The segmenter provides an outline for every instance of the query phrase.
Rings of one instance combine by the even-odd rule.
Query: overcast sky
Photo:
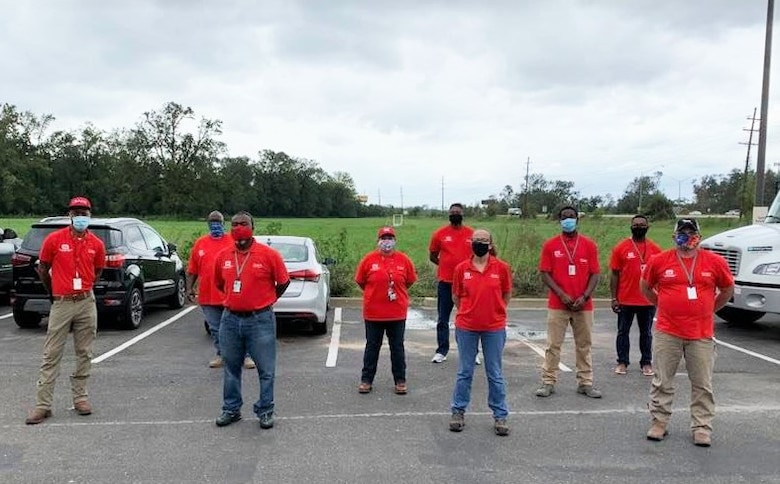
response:
[[[374,203],[441,206],[443,181],[445,206],[456,201],[473,203],[509,185],[521,189],[529,156],[531,173],[541,173],[549,180],[571,180],[583,195],[621,195],[634,177],[662,171],[661,187],[670,198],[690,197],[692,178],[744,168],[750,114],[760,105],[766,0],[416,1],[227,1],[36,1],[0,0],[0,100],[32,112],[54,114],[57,129],[78,129],[88,121],[105,130],[133,126],[144,113],[172,100],[192,107],[198,116],[221,119],[230,155],[255,156],[260,149],[271,149],[314,160],[327,172],[345,171],[353,176],[357,190]],[[775,59],[768,120],[767,169],[780,161],[780,96]]]

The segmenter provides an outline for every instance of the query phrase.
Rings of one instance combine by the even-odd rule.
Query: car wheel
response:
[[[178,273],[175,283],[176,291],[170,298],[168,302],[169,306],[174,309],[179,309],[183,307],[187,301],[186,286],[186,280],[184,274]]]
[[[42,319],[42,315],[38,313],[32,312],[24,311],[15,307],[13,310],[13,316],[16,323],[18,327],[27,329],[34,328],[38,327]]]
[[[315,321],[312,325],[312,333],[316,335],[323,335],[327,333],[328,326],[327,323],[330,312],[330,308],[327,306],[326,311],[325,319],[323,322]]]
[[[729,306],[725,306],[716,313],[719,317],[732,324],[749,324],[753,323],[765,315],[765,312],[752,311]]]
[[[139,328],[141,324],[143,316],[143,298],[140,289],[134,286],[127,295],[123,312],[120,318],[121,325],[124,329],[133,330]]]

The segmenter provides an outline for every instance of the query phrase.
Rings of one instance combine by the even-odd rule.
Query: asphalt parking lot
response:
[[[361,365],[364,336],[359,309],[344,307],[334,309],[335,325],[325,336],[312,336],[299,329],[280,330],[276,387],[276,427],[262,431],[250,408],[257,395],[256,373],[244,372],[244,420],[223,429],[213,425],[221,406],[221,371],[206,368],[212,352],[199,309],[188,306],[182,311],[152,309],[138,332],[101,328],[96,344],[90,391],[95,412],[90,417],[77,416],[71,409],[67,376],[75,364],[69,341],[55,395],[54,416],[41,426],[24,426],[25,413],[34,403],[35,384],[45,330],[18,330],[6,305],[0,309],[0,352],[4,361],[0,389],[0,483],[191,483],[280,483],[579,482],[780,482],[780,318],[773,317],[746,328],[717,323],[718,351],[715,380],[718,409],[711,449],[691,445],[687,407],[690,388],[683,373],[680,377],[675,412],[667,440],[657,444],[643,438],[649,422],[645,406],[649,381],[633,362],[626,377],[614,375],[614,315],[608,310],[597,310],[594,337],[595,379],[605,398],[596,401],[577,394],[573,371],[563,371],[556,395],[545,400],[533,396],[545,336],[544,309],[511,310],[508,342],[504,357],[512,433],[506,438],[494,436],[487,403],[484,371],[478,366],[466,429],[459,434],[448,431],[449,404],[457,363],[456,349],[441,366],[429,362],[436,346],[431,309],[412,310],[406,337],[409,395],[393,395],[387,347],[383,348],[373,394],[359,395],[356,391]],[[573,346],[568,340],[561,363],[574,368]],[[632,360],[638,360],[637,333],[632,334]]]

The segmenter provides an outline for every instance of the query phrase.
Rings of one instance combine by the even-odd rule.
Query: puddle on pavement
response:
[[[540,340],[547,340],[547,331],[536,329],[517,323],[510,322],[507,326],[507,333],[509,338],[513,337],[535,341]]]
[[[507,326],[507,337],[511,339],[525,339],[533,341],[546,340],[547,336],[547,331],[538,329],[518,323],[513,322],[509,322]],[[422,311],[409,308],[407,314],[406,325],[406,329],[413,330],[435,330],[437,324],[435,320],[429,317]],[[454,328],[452,320],[449,327]]]

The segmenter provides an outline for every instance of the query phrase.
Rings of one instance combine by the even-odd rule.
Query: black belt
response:
[[[236,311],[229,309],[227,309],[228,312],[238,317],[245,318],[251,317],[269,310],[271,310],[272,306],[273,305],[269,305],[262,308],[256,310],[248,311]]]
[[[92,291],[86,291],[82,292],[68,295],[53,296],[52,299],[54,301],[74,301],[72,302],[80,301],[86,299],[92,295]]]

